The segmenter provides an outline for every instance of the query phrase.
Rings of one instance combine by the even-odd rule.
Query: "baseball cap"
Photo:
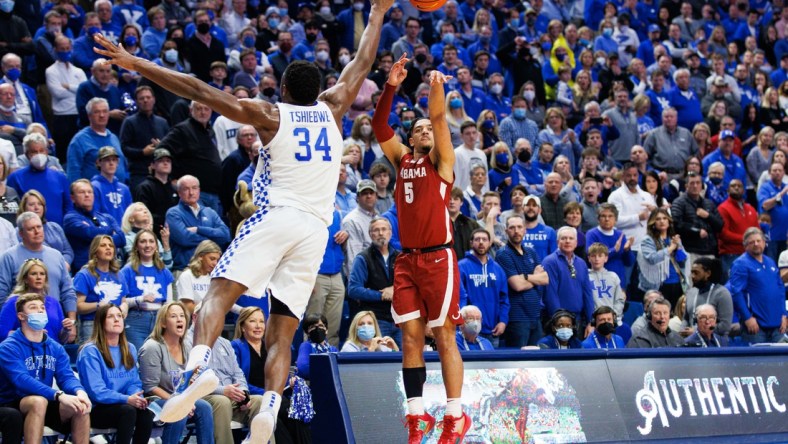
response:
[[[693,50],[687,50],[684,55],[684,59],[688,59],[694,57],[700,58],[699,54],[697,51]]]
[[[727,82],[725,80],[722,76],[718,76],[714,79],[713,84],[715,86],[727,86]]]
[[[99,152],[97,157],[97,161],[99,161],[108,157],[119,157],[118,153],[117,152],[114,147],[108,146],[106,146],[99,149]]]
[[[648,30],[649,33],[654,32],[660,32],[661,30],[659,26],[655,24],[651,24],[653,25],[649,25]]]
[[[720,139],[731,138],[735,138],[733,131],[726,129],[727,130],[723,130],[720,134]]]
[[[366,179],[360,181],[357,185],[357,194],[360,195],[363,191],[370,190],[374,192],[376,192],[376,186],[375,184],[372,180]]]
[[[541,203],[539,197],[538,197],[534,195],[529,195],[524,198],[523,202],[523,206],[527,206],[530,201],[535,201],[537,205],[537,206],[541,208]]]
[[[529,8],[525,11],[525,15],[527,15],[531,14],[535,15],[537,14],[534,8]]]
[[[171,154],[167,149],[163,148],[158,148],[154,151],[153,156],[153,160],[156,161],[162,158],[166,157],[172,159],[172,155]]]

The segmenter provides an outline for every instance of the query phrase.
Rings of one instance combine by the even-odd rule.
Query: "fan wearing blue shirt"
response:
[[[746,183],[747,174],[744,163],[740,157],[733,153],[735,136],[734,132],[727,129],[720,132],[719,144],[719,148],[706,156],[702,160],[703,169],[707,177],[711,165],[716,162],[722,163],[725,168],[725,173],[723,183],[725,190],[732,179],[740,179],[742,183]]]
[[[456,333],[456,340],[459,351],[471,351],[475,350],[488,351],[494,350],[492,343],[487,339],[479,335],[482,325],[483,316],[479,308],[473,305],[466,305],[459,310],[464,322]]]
[[[622,338],[618,335],[614,333],[617,322],[615,310],[608,306],[601,306],[593,312],[593,319],[595,328],[594,332],[585,339],[582,343],[582,348],[587,349],[625,349],[625,344]]]

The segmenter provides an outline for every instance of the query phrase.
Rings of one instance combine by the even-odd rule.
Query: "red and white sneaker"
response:
[[[433,429],[436,422],[435,418],[425,412],[420,415],[406,415],[406,426],[408,429],[408,444],[421,444],[426,443],[429,434]]]
[[[465,413],[463,413],[462,417],[444,416],[442,423],[442,433],[438,440],[438,444],[461,444],[472,423],[471,418]],[[461,430],[455,430],[458,422],[464,420]]]

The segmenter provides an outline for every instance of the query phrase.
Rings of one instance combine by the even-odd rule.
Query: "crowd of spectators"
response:
[[[388,122],[405,144],[416,118],[428,117],[429,71],[451,75],[444,104],[456,156],[447,212],[459,265],[463,324],[456,333],[462,350],[538,347],[555,349],[688,346],[710,347],[784,340],[787,326],[784,282],[788,282],[788,176],[788,9],[779,1],[532,0],[519,3],[489,0],[448,0],[438,11],[421,13],[410,2],[394,3],[382,31],[377,60],[342,123],[345,144],[328,244],[293,357],[300,376],[309,379],[309,354],[337,351],[398,351],[402,341],[390,313],[394,264],[401,248],[393,192],[398,176],[375,139],[370,118],[393,63],[405,54],[408,77],[397,91]],[[0,339],[0,414],[9,424],[33,414],[21,427],[2,430],[4,442],[39,441],[44,424],[84,442],[91,425],[118,428],[117,442],[147,442],[152,418],[147,405],[166,401],[189,348],[189,323],[207,289],[211,272],[240,224],[233,197],[239,180],[251,182],[261,146],[254,128],[228,120],[201,103],[180,98],[134,72],[106,64],[94,50],[96,33],[165,68],[190,74],[238,98],[278,102],[280,77],[291,60],[307,60],[319,67],[323,88],[332,87],[358,47],[370,4],[362,0],[275,1],[253,0],[57,0],[45,1],[0,0]],[[215,364],[223,385],[194,409],[198,442],[230,442],[229,420],[248,421],[260,404],[265,303],[243,296],[228,319],[239,323],[233,343],[219,341]],[[92,377],[90,388],[66,372],[64,346],[83,346],[76,361],[79,377]],[[178,442],[186,422],[165,426],[163,442]],[[303,440],[306,428],[285,414],[278,419]],[[53,376],[62,392],[51,388]]]

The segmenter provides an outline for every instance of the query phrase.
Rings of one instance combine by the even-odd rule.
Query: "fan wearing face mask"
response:
[[[621,349],[625,348],[625,343],[621,337],[614,333],[616,327],[617,319],[615,311],[610,306],[601,306],[594,311],[593,317],[595,328],[594,332],[582,342],[582,348],[589,349]]]
[[[485,351],[494,350],[492,343],[486,338],[479,336],[482,325],[482,313],[479,308],[473,305],[466,305],[459,311],[464,321],[457,332],[456,337],[457,345],[460,350],[468,351],[473,350],[480,350]]]
[[[326,337],[328,326],[328,322],[326,316],[319,312],[315,312],[306,316],[302,324],[302,328],[308,340],[302,343],[299,348],[296,364],[299,376],[307,380],[310,378],[310,355],[315,354],[326,354],[332,352],[338,352],[337,348],[327,342]]]
[[[575,334],[576,326],[575,315],[568,311],[559,308],[545,327],[545,330],[548,334],[540,340],[537,344],[540,349],[577,349],[582,348],[582,344]]]

